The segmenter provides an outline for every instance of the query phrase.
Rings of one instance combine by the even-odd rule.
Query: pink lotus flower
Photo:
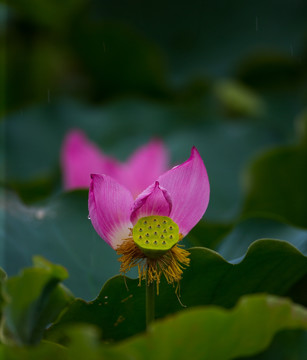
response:
[[[121,272],[125,273],[133,267],[138,265],[140,281],[146,278],[148,284],[156,281],[159,285],[161,272],[169,283],[179,282],[182,274],[182,268],[189,264],[188,252],[180,247],[178,243],[198,222],[202,217],[208,207],[210,189],[209,182],[205,166],[197,150],[193,146],[190,158],[182,164],[171,169],[163,174],[134,200],[131,191],[110,176],[93,174],[89,192],[89,213],[92,224],[97,232],[120,256]]]
[[[97,146],[89,141],[81,130],[75,130],[69,132],[64,141],[61,153],[61,162],[63,175],[64,189],[69,190],[80,188],[88,188],[90,184],[90,173],[97,173],[104,174],[110,176],[129,189],[134,198],[144,189],[148,186],[160,175],[167,170],[168,160],[168,155],[166,150],[161,141],[155,140],[140,148],[123,164],[114,159],[103,154]]]

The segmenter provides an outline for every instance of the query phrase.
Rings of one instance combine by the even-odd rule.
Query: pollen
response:
[[[131,236],[123,241],[123,243],[116,249],[117,253],[120,257],[119,260],[121,264],[120,271],[124,275],[134,267],[138,266],[139,282],[140,286],[143,280],[148,285],[154,282],[156,283],[156,290],[159,295],[159,286],[161,279],[162,274],[170,285],[171,284],[176,285],[176,294],[179,290],[179,283],[182,278],[183,270],[189,265],[190,261],[189,257],[190,253],[181,247],[181,245],[177,244],[163,254],[155,258],[147,257],[135,243]],[[164,239],[162,243],[166,247],[166,242]],[[156,239],[153,243],[158,242]]]
[[[132,236],[135,243],[138,248],[148,257],[153,259],[158,257],[170,250],[179,240],[179,227],[173,220],[168,217],[164,216],[149,216],[142,218],[137,222],[132,230]],[[145,238],[142,235],[145,230],[146,233]]]

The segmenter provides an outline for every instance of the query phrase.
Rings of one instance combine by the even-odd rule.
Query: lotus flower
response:
[[[140,281],[145,278],[148,285],[155,281],[159,285],[162,272],[169,283],[179,282],[182,276],[182,269],[189,264],[189,253],[178,244],[183,237],[187,235],[203,216],[208,206],[210,189],[209,182],[205,166],[196,148],[192,147],[190,159],[180,165],[175,167],[161,175],[134,200],[133,196],[130,190],[108,175],[92,174],[89,195],[89,213],[92,224],[98,234],[120,255],[121,272],[125,273],[133,267],[138,266]]]
[[[81,130],[71,130],[64,140],[61,153],[61,162],[63,175],[64,189],[69,190],[79,188],[88,188],[90,184],[90,173],[98,173],[108,175],[115,179],[129,190],[134,198],[145,188],[151,184],[157,177],[167,170],[168,156],[167,152],[161,141],[157,140],[153,140],[146,145],[140,148],[123,164],[114,159],[103,154],[97,146],[89,141]]]

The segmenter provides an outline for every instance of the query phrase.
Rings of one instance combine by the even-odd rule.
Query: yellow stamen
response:
[[[183,269],[187,266],[189,266],[190,260],[188,257],[190,253],[182,248],[178,243],[166,252],[155,258],[149,257],[136,245],[132,237],[128,237],[116,250],[118,255],[120,255],[119,261],[121,262],[120,271],[124,274],[136,266],[138,266],[139,282],[139,286],[144,279],[148,285],[155,281],[157,288],[157,295],[159,292],[159,286],[162,273],[169,284],[177,283],[176,292],[179,290],[179,282],[182,278]],[[180,235],[180,240],[182,239],[182,235]]]

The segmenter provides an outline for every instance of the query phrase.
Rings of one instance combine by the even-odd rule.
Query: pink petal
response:
[[[92,180],[90,185],[89,196],[89,214],[92,224],[97,232],[109,245],[115,249],[118,245],[122,243],[123,239],[127,238],[132,227],[130,220],[130,216],[133,200],[131,193],[125,188],[109,176],[93,174],[91,176]]]
[[[154,215],[169,216],[171,212],[172,207],[172,203],[169,195],[166,189],[160,187],[158,182],[156,182],[150,186],[142,193],[138,196],[134,203],[134,204],[130,219],[134,226],[137,223],[138,219],[142,217]]]
[[[135,198],[145,189],[155,181],[162,174],[168,169],[168,153],[162,142],[158,140],[153,140],[146,145],[140,148],[134,153],[123,167],[122,178],[117,180],[129,189],[134,197]]]
[[[192,147],[191,156],[187,161],[180,165],[175,167],[159,177],[158,182],[167,190],[171,197],[172,201],[172,210],[170,216],[178,225],[181,233],[185,236],[198,222],[202,217],[206,210],[208,205],[210,192],[210,187],[207,172],[204,164],[196,148]]]
[[[65,137],[61,153],[61,162],[63,175],[64,187],[67,190],[78,188],[88,188],[90,184],[90,173],[104,173],[116,177],[119,171],[119,166],[116,161],[103,155],[97,147],[87,139],[84,133],[80,130],[75,129],[69,132],[67,136]]]

